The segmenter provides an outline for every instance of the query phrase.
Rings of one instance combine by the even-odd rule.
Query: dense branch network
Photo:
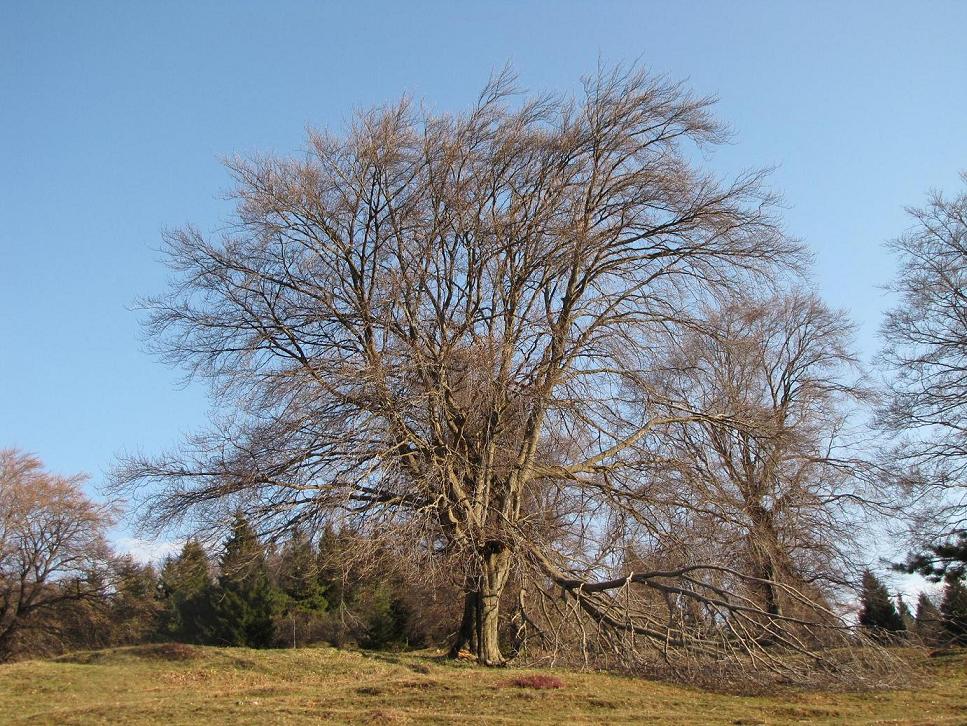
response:
[[[762,287],[803,263],[800,246],[782,235],[757,172],[723,183],[692,164],[693,152],[724,140],[707,99],[693,98],[681,86],[636,70],[602,72],[586,81],[579,99],[520,97],[507,73],[490,82],[468,114],[432,115],[406,101],[359,115],[345,136],[313,132],[305,159],[263,157],[229,162],[236,181],[237,214],[232,229],[211,238],[190,227],[166,235],[167,254],[176,277],[167,294],[148,300],[150,337],[165,359],[211,381],[219,404],[212,429],[167,456],[130,459],[117,475],[120,486],[147,493],[146,514],[154,523],[222,521],[225,513],[243,507],[264,534],[320,525],[340,513],[404,551],[430,552],[456,574],[467,600],[456,649],[473,642],[481,663],[500,663],[499,609],[509,581],[565,592],[601,627],[632,622],[632,631],[672,646],[685,644],[685,629],[653,626],[651,615],[616,615],[617,600],[601,601],[607,586],[581,583],[628,564],[621,543],[635,530],[657,543],[655,532],[686,513],[664,495],[661,472],[685,471],[684,453],[666,448],[675,431],[717,432],[761,424],[733,405],[710,409],[668,384],[692,371],[694,363],[669,359],[670,343],[702,334],[710,305]],[[775,624],[796,621],[741,590],[749,583],[775,580],[767,573],[728,573],[699,543],[690,557],[709,560],[654,576],[625,576],[622,592],[641,585],[654,597],[689,597],[715,611],[707,622],[731,629],[713,649],[720,656],[744,643],[793,643]],[[775,585],[793,599],[809,600],[787,583]],[[712,641],[698,637],[693,647],[708,652]]]

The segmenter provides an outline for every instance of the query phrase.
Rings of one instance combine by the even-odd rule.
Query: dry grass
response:
[[[909,657],[922,662],[931,682],[921,690],[854,693],[810,693],[787,691],[766,696],[738,697],[607,674],[479,668],[446,660],[431,653],[395,655],[318,648],[270,651],[169,646],[147,646],[75,654],[51,661],[32,661],[0,666],[0,723],[84,724],[89,723],[164,724],[230,723],[234,724],[363,723],[665,723],[737,724],[844,723],[967,724],[967,653],[930,658],[912,652]],[[507,687],[515,681],[530,683],[555,681],[564,687],[542,689]]]

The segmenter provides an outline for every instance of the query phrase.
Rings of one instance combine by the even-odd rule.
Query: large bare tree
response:
[[[715,542],[745,564],[742,569],[756,577],[762,605],[772,614],[783,613],[783,584],[828,595],[856,572],[857,523],[871,510],[881,508],[882,493],[871,486],[872,466],[862,457],[868,438],[857,420],[872,396],[850,348],[852,325],[844,313],[831,310],[814,294],[795,291],[757,299],[741,296],[710,312],[705,329],[684,337],[670,360],[670,382],[687,409],[721,414],[670,425],[661,443],[663,466],[652,477],[669,484],[669,503],[708,521]]]
[[[843,313],[831,310],[813,294],[796,290],[752,297],[748,290],[712,305],[695,324],[665,342],[668,349],[638,385],[656,412],[654,431],[634,446],[645,449],[606,473],[594,518],[608,528],[586,526],[579,552],[594,553],[581,571],[566,555],[548,554],[558,572],[550,588],[536,588],[544,601],[525,610],[524,624],[554,656],[577,643],[579,650],[613,650],[632,662],[646,663],[658,652],[666,664],[704,681],[727,678],[706,656],[736,647],[749,669],[788,668],[781,653],[810,651],[808,643],[834,642],[839,596],[848,591],[851,573],[856,575],[862,520],[885,509],[873,466],[862,457],[869,436],[861,421],[871,395],[849,346],[852,326]],[[557,589],[564,589],[577,608],[560,608]],[[797,661],[815,665],[814,653]],[[606,632],[595,626],[601,621],[611,626]],[[817,675],[800,672],[798,680]]]
[[[900,269],[891,289],[898,295],[897,303],[886,315],[881,330],[884,347],[880,359],[890,373],[887,404],[880,411],[880,422],[901,439],[889,453],[888,463],[919,505],[914,525],[915,544],[934,553],[911,560],[911,565],[928,572],[936,565],[941,573],[949,565],[967,559],[967,192],[948,197],[936,191],[924,207],[908,209],[914,223],[908,232],[890,244],[899,257]],[[967,172],[961,178],[967,183]]]
[[[167,258],[176,275],[167,294],[147,300],[150,338],[166,360],[210,381],[218,407],[212,427],[169,455],[129,458],[119,470],[118,485],[143,495],[147,521],[164,526],[191,516],[198,525],[242,506],[264,534],[321,522],[348,511],[358,528],[403,550],[430,552],[456,573],[465,594],[464,621],[456,648],[472,643],[481,664],[502,663],[498,632],[502,595],[511,576],[562,589],[596,627],[621,628],[672,647],[687,647],[684,631],[646,626],[616,615],[613,592],[634,581],[660,594],[693,598],[724,616],[764,623],[756,633],[742,623],[722,638],[695,641],[698,653],[734,653],[739,642],[764,643],[762,629],[791,619],[722,588],[769,574],[741,572],[717,562],[609,577],[617,561],[607,546],[593,554],[588,544],[592,532],[609,541],[618,518],[648,505],[635,476],[654,469],[657,436],[674,423],[729,419],[735,412],[693,410],[677,403],[655,379],[669,341],[699,326],[711,299],[767,283],[802,262],[801,248],[780,231],[758,172],[721,182],[696,164],[724,135],[705,98],[694,98],[680,85],[634,70],[601,72],[585,81],[580,98],[521,97],[506,73],[492,81],[465,115],[434,115],[406,101],[360,114],[346,134],[311,133],[305,158],[262,157],[231,161],[238,211],[231,227],[211,237],[189,227],[165,235]]]

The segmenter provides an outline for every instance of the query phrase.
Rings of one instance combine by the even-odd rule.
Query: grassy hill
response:
[[[784,693],[768,697],[729,696],[620,676],[559,670],[539,672],[557,677],[563,687],[538,689],[514,683],[539,673],[521,669],[481,669],[424,653],[399,655],[318,648],[264,651],[159,645],[80,653],[49,661],[30,661],[0,666],[0,723],[63,724],[118,722],[137,724],[259,723],[276,724],[312,722],[349,723],[701,723],[705,724],[866,723],[967,724],[967,654],[926,659],[929,684],[921,690],[859,693]]]

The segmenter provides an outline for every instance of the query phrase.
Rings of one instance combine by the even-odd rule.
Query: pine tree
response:
[[[941,642],[943,632],[941,622],[941,616],[937,607],[924,592],[921,592],[918,599],[915,617],[914,631],[924,644],[934,645]]]
[[[327,524],[318,540],[318,564],[319,580],[324,588],[330,609],[334,610],[344,608],[355,599],[357,588],[353,585],[365,578],[359,576],[347,577],[347,562],[351,560],[354,534],[351,530],[343,529],[337,531]]]
[[[946,640],[952,644],[967,645],[967,588],[960,577],[948,577],[945,582],[944,596],[940,606],[940,612],[942,624]]]
[[[211,614],[210,610],[211,568],[207,555],[199,542],[188,539],[178,557],[166,559],[160,577],[160,589],[162,598],[166,605],[162,618],[161,635],[184,642],[205,643],[210,639]]]
[[[949,577],[962,578],[967,574],[967,530],[954,531],[948,539],[929,547],[923,552],[910,554],[906,562],[894,565],[894,569],[910,573],[916,572],[936,583]]]
[[[254,531],[243,516],[237,515],[220,561],[220,576],[211,601],[213,616],[212,624],[214,641],[222,645],[264,647],[271,645],[274,634],[274,623],[273,618],[277,602],[277,595],[269,579],[265,552]]]
[[[311,542],[301,531],[296,530],[283,549],[279,561],[278,586],[285,597],[287,609],[313,614],[325,612],[329,606],[326,596],[326,587],[320,578],[320,570],[318,558]]]
[[[903,627],[901,629],[907,632],[911,632],[915,624],[913,616],[901,593],[897,593],[896,598],[896,609]]]
[[[114,564],[114,593],[110,603],[110,619],[112,631],[111,641],[116,644],[136,643],[157,637],[164,604],[160,596],[160,583],[158,574],[152,565],[141,565],[129,556],[119,558]]]
[[[897,633],[904,630],[904,624],[892,601],[886,588],[871,571],[867,570],[862,575],[861,609],[859,615],[859,622],[877,636],[882,637],[890,633]]]
[[[377,649],[397,649],[407,645],[407,628],[411,614],[409,608],[389,582],[380,582],[373,586],[367,598],[368,613],[366,630],[361,643],[363,647]]]

